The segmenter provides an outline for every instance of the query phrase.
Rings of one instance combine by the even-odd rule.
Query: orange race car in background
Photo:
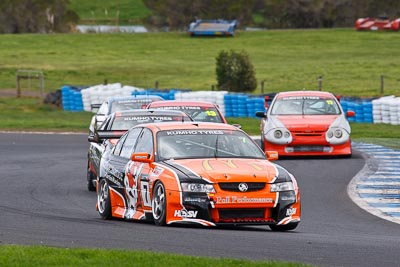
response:
[[[262,118],[261,127],[261,146],[265,151],[272,150],[277,151],[280,156],[305,156],[336,155],[351,156],[352,152],[350,135],[351,129],[346,117],[355,116],[354,111],[349,111],[345,115],[338,100],[334,95],[328,92],[314,91],[292,91],[290,92],[281,92],[276,95],[267,111],[257,112],[256,115]]]
[[[232,125],[217,123],[194,122],[188,123],[166,123],[140,124],[130,129],[117,143],[110,153],[103,155],[97,185],[97,209],[102,218],[109,219],[113,217],[134,220],[149,220],[158,225],[181,223],[199,224],[204,226],[231,225],[268,225],[272,230],[283,231],[295,229],[300,221],[301,206],[299,189],[295,177],[280,166],[269,161],[257,144],[243,131]],[[267,152],[268,158],[272,160],[277,159],[277,152]]]

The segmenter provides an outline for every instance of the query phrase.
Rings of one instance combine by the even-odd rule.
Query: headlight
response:
[[[181,183],[181,187],[183,192],[191,192],[210,193],[215,193],[215,190],[212,184],[208,184],[190,183]]]
[[[331,127],[326,133],[326,140],[331,144],[335,145],[342,144],[348,141],[350,137],[349,133],[346,130],[342,128],[337,128]]]
[[[279,127],[281,128],[272,129],[267,132],[266,131],[265,137],[269,142],[277,144],[288,144],[292,142],[292,138],[291,134],[288,129],[287,129],[283,127]]]
[[[282,131],[279,130],[275,130],[274,133],[274,137],[278,139],[280,139],[281,138],[283,134],[282,135]]]
[[[342,130],[338,129],[336,129],[334,133],[335,137],[337,138],[341,138],[343,134]]]
[[[293,191],[294,189],[293,183],[291,182],[286,182],[282,183],[277,183],[271,184],[270,191],[273,192],[289,191]]]

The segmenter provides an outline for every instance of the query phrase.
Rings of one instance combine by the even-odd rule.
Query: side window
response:
[[[129,132],[124,143],[123,144],[121,151],[120,156],[126,158],[130,158],[133,148],[136,143],[137,139],[139,135],[142,130],[142,128],[135,128]]]
[[[108,124],[109,125],[111,120],[111,116],[108,116],[105,120],[101,125],[99,128],[100,129],[105,130],[109,129],[109,128]]]
[[[119,156],[122,148],[123,143],[124,143],[126,138],[128,134],[126,134],[122,136],[117,143],[112,153],[117,156]]]
[[[144,129],[142,133],[138,139],[138,142],[136,146],[134,151],[137,152],[146,152],[150,154],[153,152],[153,137],[152,133],[149,129],[145,128]]]

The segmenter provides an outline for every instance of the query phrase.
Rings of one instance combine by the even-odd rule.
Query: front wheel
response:
[[[156,225],[165,225],[166,223],[166,197],[165,188],[161,182],[158,182],[155,186],[153,193],[152,200],[152,214]]]
[[[111,214],[111,208],[110,193],[108,184],[106,180],[105,179],[101,179],[99,189],[97,195],[97,201],[98,211],[100,215],[103,219],[109,219],[112,217]]]
[[[284,225],[269,225],[270,229],[273,231],[281,231],[279,232],[293,230],[298,226],[298,222],[293,222],[295,223],[291,223]]]

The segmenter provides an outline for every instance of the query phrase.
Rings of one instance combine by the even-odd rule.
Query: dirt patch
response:
[[[0,89],[0,97],[17,97],[17,90],[15,89]],[[21,91],[21,97],[29,97],[42,98],[40,92],[30,91],[28,91],[24,90],[26,91]]]

